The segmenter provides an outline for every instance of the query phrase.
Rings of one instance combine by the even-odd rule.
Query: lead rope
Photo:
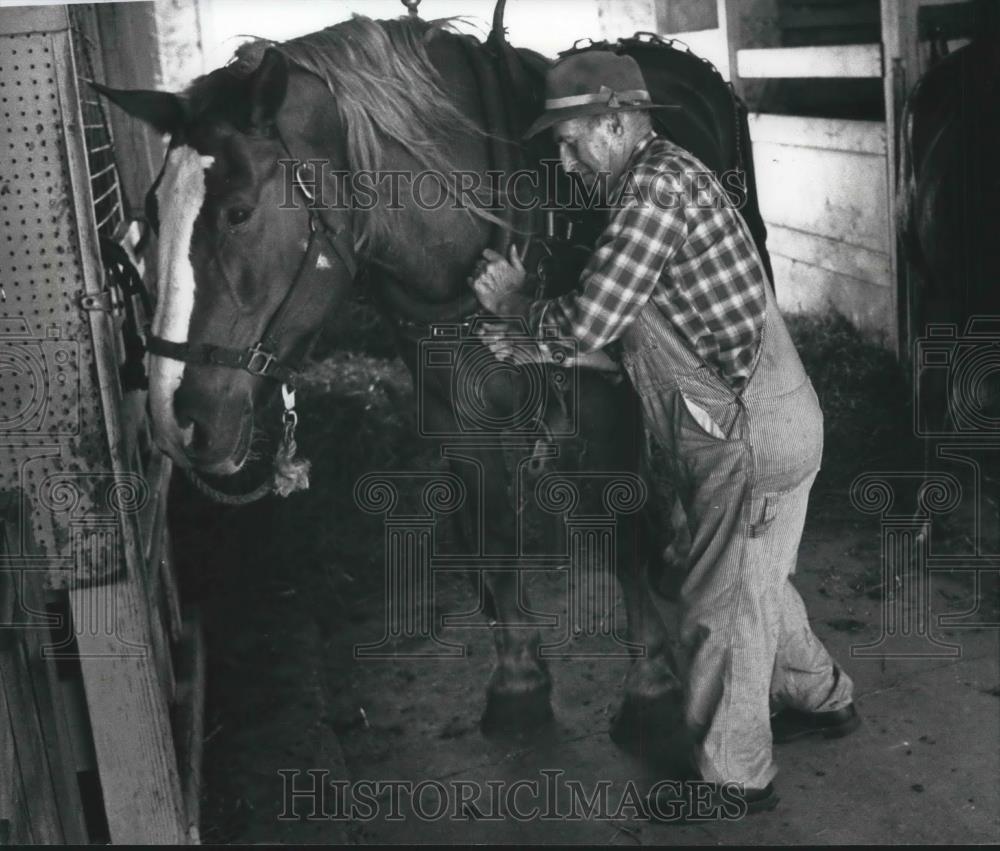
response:
[[[183,467],[183,472],[195,488],[205,496],[219,503],[232,506],[241,506],[255,502],[273,493],[284,497],[296,491],[308,489],[309,483],[310,461],[296,457],[297,448],[295,434],[298,418],[295,408],[295,390],[287,384],[282,384],[282,395],[284,407],[282,418],[284,427],[281,441],[275,453],[272,477],[248,493],[235,495],[218,490],[191,468]]]

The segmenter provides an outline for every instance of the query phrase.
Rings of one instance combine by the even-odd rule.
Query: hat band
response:
[[[620,102],[639,102],[648,103],[651,99],[647,90],[626,90],[618,92],[610,91],[570,96],[545,100],[545,110],[555,110],[594,103],[605,103],[611,106],[618,106]]]

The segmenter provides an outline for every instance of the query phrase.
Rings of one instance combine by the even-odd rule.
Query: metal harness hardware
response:
[[[302,284],[309,269],[316,268],[317,233],[323,235],[351,279],[356,276],[357,267],[353,252],[353,233],[348,225],[331,228],[313,206],[314,196],[308,190],[299,173],[300,164],[296,170],[294,183],[309,202],[309,239],[303,256],[289,289],[269,321],[259,341],[245,350],[205,343],[175,342],[149,333],[146,348],[151,354],[197,365],[214,366],[242,370],[253,376],[281,381],[284,410],[282,415],[283,435],[275,454],[273,477],[250,492],[236,496],[216,489],[192,468],[183,468],[186,476],[201,493],[218,502],[230,505],[246,505],[273,493],[285,496],[294,491],[308,487],[309,462],[296,457],[295,431],[298,420],[295,404],[294,383],[299,374],[296,368],[280,359],[277,352],[286,316],[293,314],[305,290]],[[290,159],[292,154],[282,140],[282,144]]]
[[[350,277],[355,278],[357,266],[353,253],[353,234],[347,224],[331,228],[313,206],[314,196],[308,190],[299,173],[300,164],[296,169],[294,184],[309,202],[308,206],[310,235],[302,260],[289,288],[266,327],[259,341],[244,350],[206,343],[176,342],[151,334],[147,342],[147,349],[151,354],[196,365],[223,367],[243,370],[256,377],[269,378],[288,384],[293,384],[299,372],[296,368],[281,360],[277,352],[285,318],[293,313],[305,290],[301,285],[308,270],[314,267],[318,233],[322,234]],[[293,157],[283,142],[288,157]]]

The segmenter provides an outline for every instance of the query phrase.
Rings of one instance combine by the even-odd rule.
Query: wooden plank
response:
[[[725,46],[727,60],[723,66],[717,66],[722,74],[731,84],[736,94],[741,98],[745,98],[745,89],[739,69],[738,54],[742,44],[742,28],[740,11],[737,0],[717,0],[717,12],[721,43]]]
[[[854,3],[847,6],[829,6],[818,8],[814,7],[808,8],[802,7],[794,8],[782,7],[779,12],[779,22],[782,29],[809,29],[848,28],[862,26],[869,24],[879,24],[878,10],[869,3]]]
[[[170,475],[170,461],[164,454],[157,451],[152,453],[144,475],[149,491],[149,498],[140,515],[140,527],[142,531],[144,545],[143,549],[145,558],[150,561],[154,549],[159,549],[160,543],[158,536],[162,526]]]
[[[154,3],[111,3],[97,5],[94,11],[101,36],[103,65],[106,76],[104,83],[113,88],[133,88],[156,89],[160,68]],[[145,194],[155,178],[164,155],[164,145],[160,136],[142,122],[134,120],[119,109],[109,107],[106,111],[115,141],[116,159],[126,203],[126,218],[143,215]]]
[[[24,794],[24,807],[33,844],[62,844],[65,840],[59,808],[32,686],[30,674],[22,643],[17,641],[11,650],[0,654],[0,689],[4,693],[17,763],[20,769],[19,776]]]
[[[34,844],[27,819],[23,788],[20,779],[20,767],[15,746],[11,714],[4,689],[0,687],[0,766],[4,773],[4,782],[0,783],[0,845],[19,845]],[[6,652],[0,648],[0,654]]]
[[[180,593],[176,568],[173,559],[170,536],[165,528],[160,552],[154,564],[159,566],[161,572],[172,642],[180,641],[182,624],[181,605]]]
[[[101,587],[73,588],[69,592],[108,825],[113,843],[140,844],[185,844],[187,837],[169,716],[151,647],[151,622],[140,569],[143,555],[137,516],[130,514],[121,517],[120,528],[127,570],[122,580]],[[97,292],[101,285],[99,253],[90,215],[90,193],[77,89],[69,41],[65,34],[54,35],[52,54],[64,124],[67,156],[69,160],[85,292]],[[113,473],[127,474],[119,417],[121,397],[108,317],[93,310],[89,315],[99,384]]]
[[[53,787],[60,814],[63,833],[67,844],[85,844],[88,840],[77,776],[80,766],[74,757],[75,751],[71,725],[75,720],[86,726],[86,716],[73,712],[73,706],[65,700],[57,665],[46,657],[44,648],[51,644],[51,633],[47,630],[29,629],[24,631],[25,654],[29,667],[39,720],[51,773]],[[46,597],[40,574],[34,574],[25,580],[25,606],[34,611],[44,611]],[[89,726],[85,733],[89,744]]]
[[[0,845],[24,844],[31,841],[25,825],[21,824],[23,809],[20,802],[24,799],[24,793],[21,789],[20,767],[17,763],[17,754],[14,749],[14,732],[11,728],[10,711],[7,707],[7,697],[0,687]],[[9,652],[0,646],[0,653]]]
[[[653,0],[596,0],[595,4],[602,37],[612,40],[622,37],[629,37],[638,32],[657,32],[657,14]]]
[[[860,246],[874,252],[887,253],[891,232],[887,213],[888,205],[884,157],[847,152],[761,143],[754,141],[754,159],[761,214],[768,226],[773,224]]]
[[[975,19],[974,4],[966,0],[951,3],[927,5],[921,5],[917,12],[918,38],[923,40],[942,37],[950,39],[969,38],[974,34]]]
[[[0,35],[8,35],[34,33],[45,33],[69,29],[69,23],[67,11],[65,5],[34,6],[26,5],[16,8],[0,9]]]
[[[185,812],[189,838],[193,844],[198,842],[199,836],[202,758],[204,734],[205,667],[204,643],[200,614],[193,610],[185,618],[182,638],[179,649],[177,706],[175,712],[175,740],[177,744],[178,764],[184,792]]]
[[[832,312],[840,313],[871,340],[891,349],[892,345],[887,330],[890,326],[892,306],[889,287],[879,287],[803,262],[772,254],[772,263],[775,275],[775,289],[779,306],[783,312],[828,315]]]
[[[719,25],[718,4],[699,0],[678,3],[673,0],[660,0],[656,5],[657,33],[686,34],[696,31],[716,30]]]
[[[897,212],[897,177],[899,158],[899,130],[903,108],[908,95],[920,74],[919,50],[917,26],[919,0],[881,0],[882,39],[886,65],[886,74],[883,83],[887,146],[887,153],[884,179],[888,187],[887,223],[892,236],[889,245],[894,285],[892,289],[893,307],[892,325],[894,345],[898,356],[907,362],[910,345],[911,276],[903,259],[896,228]]]
[[[891,285],[891,266],[888,252],[875,251],[850,243],[771,223],[768,227],[767,245],[770,253],[779,255],[874,285],[886,287]]]
[[[884,155],[886,142],[885,126],[882,122],[778,115],[762,113],[750,113],[749,126],[753,143],[765,143],[876,155]]]
[[[745,49],[737,51],[736,62],[739,76],[746,79],[817,78],[882,78],[882,53],[880,44],[863,45],[845,45],[810,47]]]
[[[694,31],[666,35],[686,46],[694,53],[712,63],[724,78],[729,81],[729,54],[722,32],[718,29]]]
[[[69,591],[74,617],[83,620],[77,627],[85,692],[91,720],[109,830],[114,844],[185,844],[187,838],[183,823],[183,808],[169,716],[149,637],[150,625],[141,588],[129,577],[110,586],[78,588]]]

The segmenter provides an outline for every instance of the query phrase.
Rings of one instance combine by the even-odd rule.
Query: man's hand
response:
[[[526,299],[520,294],[525,285],[527,274],[517,250],[513,244],[510,249],[510,262],[497,252],[486,249],[476,268],[474,275],[468,280],[475,292],[479,301],[487,311],[496,315],[511,313],[519,315],[524,312]]]
[[[516,342],[509,339],[510,331],[506,322],[484,322],[479,327],[478,334],[481,340],[490,350],[497,360],[522,365],[535,362],[545,362],[547,353],[543,353],[544,347],[525,346],[520,334],[515,334]]]

